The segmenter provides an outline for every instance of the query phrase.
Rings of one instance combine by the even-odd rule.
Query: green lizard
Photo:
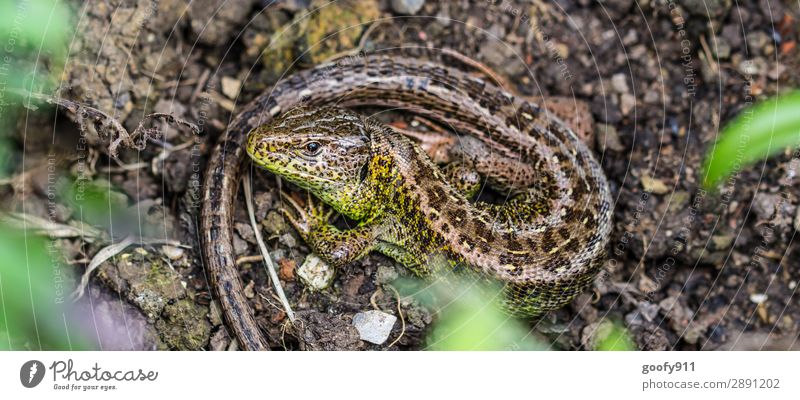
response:
[[[374,250],[391,257],[421,276],[460,268],[505,283],[504,309],[513,314],[531,316],[560,307],[579,293],[592,278],[602,257],[596,252],[607,241],[608,208],[607,187],[591,188],[588,175],[582,175],[570,165],[563,165],[563,172],[572,172],[571,177],[545,172],[542,159],[531,167],[528,163],[535,158],[505,153],[472,136],[463,136],[450,151],[455,162],[442,169],[431,161],[426,153],[409,139],[375,120],[342,108],[318,108],[298,107],[249,132],[246,150],[255,163],[307,190],[336,211],[360,223],[352,229],[340,230],[329,223],[330,213],[309,198],[304,208],[289,196],[284,196],[292,209],[283,208],[286,217],[316,254],[333,267],[345,265]],[[508,201],[501,205],[469,201],[479,192],[483,178],[493,188],[509,195]],[[565,164],[576,160],[553,154],[551,163]],[[591,205],[599,199],[602,205],[598,210]],[[559,180],[569,181],[569,188],[559,184]],[[572,202],[563,202],[563,195],[568,195]]]

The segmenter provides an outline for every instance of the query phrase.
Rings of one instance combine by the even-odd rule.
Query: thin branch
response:
[[[510,84],[501,76],[495,73],[491,68],[480,62],[455,50],[447,48],[442,48],[441,51],[444,54],[457,59],[459,61],[477,70],[492,80],[502,88],[503,90],[516,91],[514,86]]]

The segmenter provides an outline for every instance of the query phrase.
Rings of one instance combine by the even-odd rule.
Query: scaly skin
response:
[[[295,210],[291,215],[296,226],[314,249],[335,265],[354,260],[373,249],[390,255],[422,275],[461,264],[478,276],[505,283],[508,311],[531,316],[566,304],[590,282],[602,263],[611,225],[610,195],[605,177],[588,149],[564,123],[551,113],[547,97],[540,107],[459,70],[426,61],[378,55],[357,59],[343,65],[323,65],[288,77],[250,103],[235,119],[209,159],[205,185],[201,224],[204,260],[229,326],[245,349],[269,348],[247,305],[235,265],[231,219],[240,168],[248,147],[259,163],[306,188],[340,212],[361,222],[357,228],[341,232],[332,228],[318,206]],[[344,107],[367,105],[398,107],[438,122],[462,135],[450,158],[459,162],[445,168],[448,177],[408,140],[370,120],[339,109],[322,107],[335,104]],[[475,176],[484,177],[488,185],[513,196],[505,205],[472,204],[466,200],[479,186]],[[323,151],[318,155],[300,144],[299,137],[307,139],[314,135]],[[252,132],[250,146],[245,146],[248,132]],[[324,161],[330,169],[319,169]],[[311,108],[294,109],[304,104]]]
[[[356,228],[341,231],[328,222],[329,215],[309,199],[305,208],[286,196],[294,210],[284,210],[285,215],[317,255],[334,267],[341,267],[375,250],[394,258],[418,275],[443,274],[458,267],[503,282],[505,289],[503,308],[512,315],[533,316],[562,306],[579,293],[592,277],[596,265],[577,264],[571,259],[579,255],[585,245],[584,240],[603,242],[595,231],[603,215],[585,213],[576,224],[583,232],[570,231],[559,217],[557,224],[548,224],[546,219],[558,209],[556,189],[547,175],[522,178],[528,180],[522,188],[517,168],[521,167],[520,157],[498,154],[485,144],[471,137],[464,137],[450,150],[459,161],[448,177],[429,158],[422,149],[400,134],[374,120],[341,108],[318,108],[298,107],[278,118],[253,130],[248,137],[246,150],[255,163],[309,191],[336,210],[359,223]],[[480,188],[480,175],[494,188],[513,195],[504,205],[469,202]],[[574,197],[577,202],[590,201],[596,194],[585,192]]]

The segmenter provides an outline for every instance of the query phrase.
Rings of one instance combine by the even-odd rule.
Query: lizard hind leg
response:
[[[451,186],[468,199],[472,198],[477,195],[481,188],[481,177],[477,170],[463,162],[456,161],[448,164],[444,167],[442,171],[446,177]]]
[[[484,214],[486,219],[493,221],[500,226],[504,227],[512,231],[520,231],[526,229],[541,216],[549,214],[549,203],[534,191],[527,191],[513,196],[503,204],[496,204],[479,201],[475,203],[476,208]]]
[[[489,195],[485,199],[481,195],[474,203],[475,207],[483,213],[486,220],[492,221],[513,232],[525,229],[540,217],[549,214],[551,205],[550,199],[554,197],[551,186],[545,183],[553,180],[546,172],[532,165],[518,153],[491,150],[488,145],[470,136],[459,137],[458,145],[451,148],[451,158],[461,158],[442,169],[451,185],[468,198],[475,198],[476,193],[484,193],[483,183],[490,190],[485,193],[494,192],[495,196]]]
[[[416,275],[422,277],[430,275],[431,271],[426,260],[410,251],[398,245],[384,241],[379,241],[376,243],[375,250],[393,259],[401,264],[406,268]]]

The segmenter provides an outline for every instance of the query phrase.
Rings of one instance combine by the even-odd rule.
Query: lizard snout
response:
[[[257,161],[263,161],[271,153],[276,151],[274,144],[269,140],[267,136],[262,133],[257,128],[248,135],[246,146],[246,151],[250,157]]]

